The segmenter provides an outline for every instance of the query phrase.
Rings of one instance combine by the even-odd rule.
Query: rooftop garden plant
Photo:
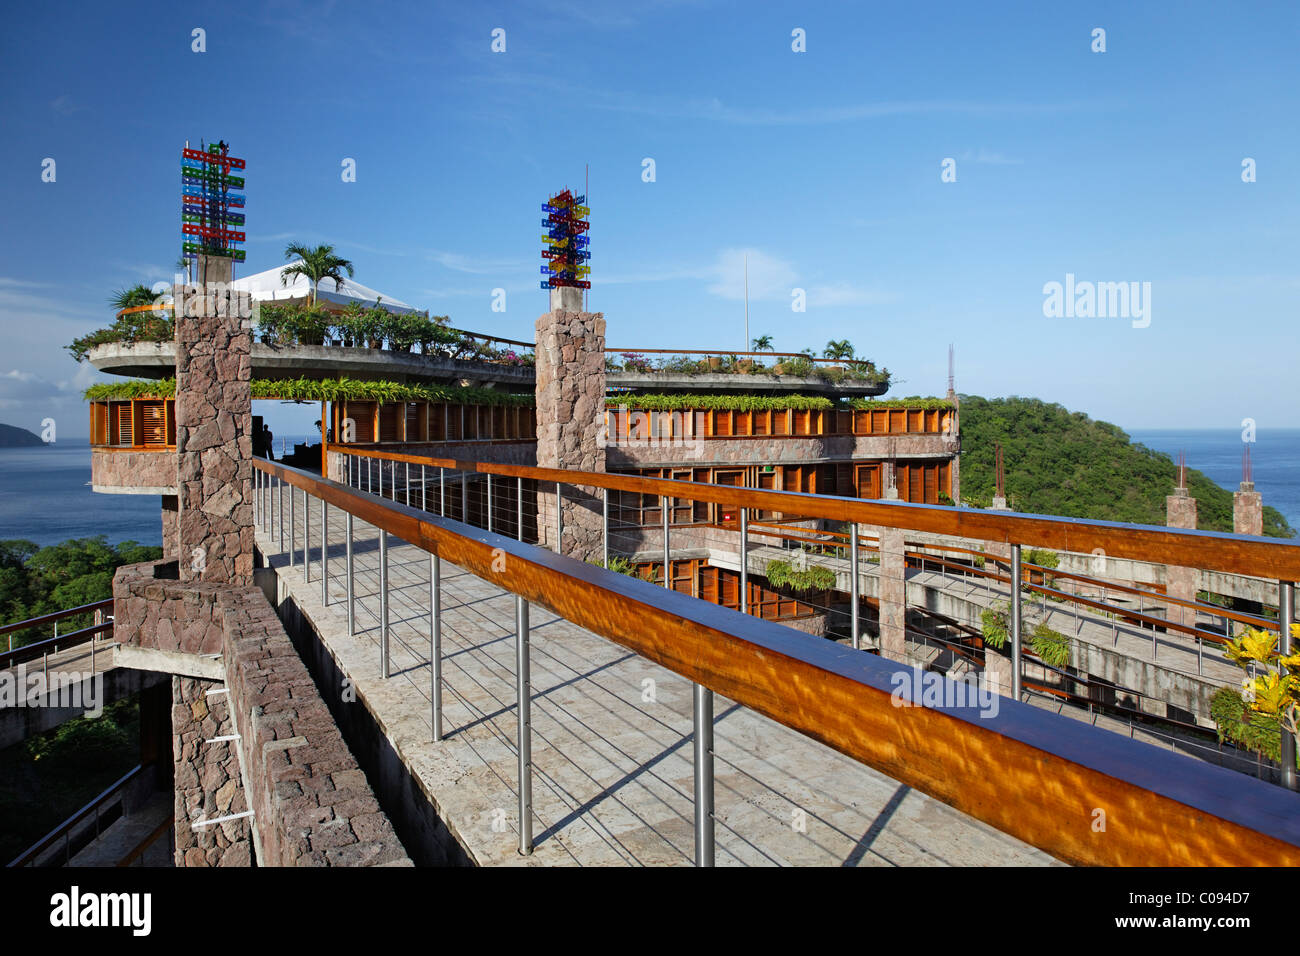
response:
[[[355,274],[352,262],[334,254],[334,247],[326,243],[311,247],[297,243],[287,245],[284,254],[286,260],[299,260],[281,270],[281,284],[287,286],[291,277],[302,276],[311,283],[311,305],[315,304],[320,280],[327,279],[334,280],[336,291],[341,289],[344,279],[342,274],[345,270],[349,278]]]
[[[793,409],[830,410],[836,408],[836,403],[827,398],[818,396],[784,395],[773,396],[682,393],[684,394],[627,394],[606,396],[606,408],[626,407],[645,411],[662,411],[686,409],[756,411]]]
[[[375,401],[382,402],[425,401],[473,405],[530,407],[536,403],[532,392],[512,393],[494,389],[484,389],[424,384],[413,384],[343,378],[326,380],[301,378],[280,380],[256,379],[252,380],[252,398],[257,399],[274,399],[288,401]],[[96,384],[85,390],[84,398],[93,401],[175,397],[175,379],[156,380],[129,380]]]
[[[836,583],[836,576],[833,570],[819,565],[811,565],[802,569],[797,569],[789,562],[781,560],[769,561],[764,573],[772,587],[784,588],[799,593],[834,589]]]

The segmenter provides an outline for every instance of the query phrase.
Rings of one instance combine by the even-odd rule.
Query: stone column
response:
[[[1262,497],[1254,488],[1253,482],[1242,482],[1233,497],[1234,533],[1259,536],[1263,534],[1262,506]]]
[[[233,734],[233,725],[229,715],[229,695],[207,695],[207,690],[222,686],[215,682],[183,677],[172,677],[172,723],[175,782],[175,866],[182,867],[251,866],[250,818],[245,817],[195,829],[193,824],[243,812],[248,808],[241,780],[238,754],[233,741],[212,742],[213,738]]]
[[[1167,526],[1172,528],[1193,529],[1197,528],[1197,501],[1187,493],[1186,488],[1176,488],[1174,494],[1167,496]],[[1168,596],[1188,600],[1195,600],[1197,573],[1196,569],[1174,566],[1166,566],[1166,592]],[[1192,627],[1195,616],[1193,609],[1175,605],[1166,605],[1166,619]]]
[[[251,333],[233,300],[219,293],[232,279],[232,262],[223,256],[199,258],[199,287],[185,286],[176,299],[176,419],[177,427],[178,549],[181,580],[242,584],[251,584],[253,568],[251,390]]]
[[[162,539],[163,557],[173,560],[177,558],[179,541],[178,534],[178,526],[179,510],[178,497],[174,495],[164,495],[161,499]]]
[[[602,313],[581,312],[581,290],[565,288],[551,291],[551,310],[536,321],[537,466],[603,472],[607,461],[604,440],[605,356],[605,321]],[[598,490],[564,485],[564,496],[562,552],[579,559],[599,558],[602,552],[602,501]],[[555,486],[541,483],[538,489],[538,527],[541,546],[555,549]]]
[[[879,579],[878,608],[879,644],[881,656],[888,660],[900,663],[906,661],[906,577],[904,530],[876,525],[866,530],[879,538]],[[888,486],[884,490],[885,500],[897,500],[898,495],[896,487]]]

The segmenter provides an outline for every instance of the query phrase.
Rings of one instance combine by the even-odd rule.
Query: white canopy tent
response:
[[[284,267],[295,264],[290,262],[284,265],[246,277],[235,279],[232,284],[237,291],[248,292],[255,302],[275,302],[287,304],[306,303],[311,297],[311,282],[302,275],[290,276],[286,285],[280,278]],[[347,277],[337,289],[333,279],[321,279],[317,292],[317,302],[334,311],[354,302],[366,307],[372,307],[378,302],[379,306],[394,314],[405,314],[418,311],[408,304],[382,294]]]

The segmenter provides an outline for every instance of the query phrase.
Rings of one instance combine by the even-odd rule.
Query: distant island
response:
[[[26,447],[39,446],[45,444],[39,436],[23,428],[0,423],[0,447]]]
[[[1122,522],[1163,525],[1166,518],[1165,498],[1176,484],[1176,466],[1170,456],[1133,442],[1121,428],[1037,399],[1017,397],[990,399],[962,394],[960,401],[962,447],[960,469],[962,501],[978,507],[989,507],[994,489],[994,445],[999,441],[1003,448],[1006,492],[1010,508],[1026,512]],[[1201,530],[1232,532],[1232,494],[1198,470],[1187,469],[1188,492],[1198,500],[1198,525]],[[1263,531],[1266,536],[1290,538],[1296,534],[1283,515],[1272,506],[1263,507]]]

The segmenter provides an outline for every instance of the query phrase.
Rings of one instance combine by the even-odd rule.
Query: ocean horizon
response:
[[[159,496],[97,494],[91,490],[89,439],[60,439],[56,445],[26,448],[0,448],[0,539],[27,539],[43,546],[74,538],[103,534],[111,544],[131,539],[145,545],[161,545],[161,520]],[[1241,476],[1242,440],[1238,429],[1137,429],[1127,432],[1132,441],[1174,457],[1184,450],[1189,467],[1200,471],[1227,490],[1236,490]],[[1263,503],[1280,511],[1291,526],[1300,529],[1300,428],[1261,430],[1251,449],[1256,490],[1262,494]],[[290,450],[295,442],[320,441],[317,435],[285,435],[284,440]],[[281,437],[274,439],[278,456]]]

